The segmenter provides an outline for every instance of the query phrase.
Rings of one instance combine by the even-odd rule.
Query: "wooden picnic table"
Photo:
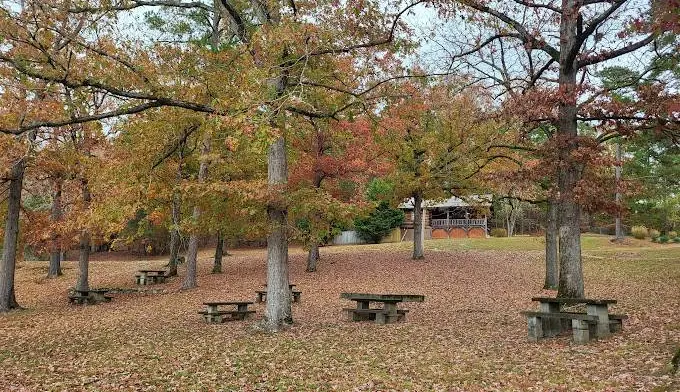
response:
[[[544,336],[548,337],[557,335],[565,330],[572,329],[574,341],[578,343],[586,343],[592,338],[601,338],[610,336],[612,332],[616,332],[622,329],[622,320],[627,317],[623,315],[614,315],[609,313],[608,305],[618,303],[615,299],[569,298],[533,297],[532,301],[539,302],[539,312],[528,311],[521,314],[527,316],[529,339],[535,341]],[[585,305],[587,312],[573,312],[565,311],[562,306]]]
[[[423,302],[425,298],[423,295],[405,294],[384,294],[362,293],[341,293],[340,299],[348,299],[356,302],[356,308],[346,308],[342,310],[347,312],[348,318],[352,321],[374,320],[378,324],[392,323],[404,319],[408,309],[398,309],[398,304],[402,302]],[[383,304],[381,308],[370,308],[370,302]]]
[[[166,270],[144,269],[140,269],[136,275],[136,283],[140,285],[145,285],[157,283],[164,283],[166,278]]]
[[[69,295],[69,302],[72,303],[82,304],[85,303],[93,304],[103,302],[110,302],[113,297],[108,295],[107,296],[108,290],[99,289],[81,290],[75,289],[72,295]]]
[[[229,315],[231,320],[243,320],[249,315],[256,312],[253,310],[248,310],[248,305],[254,304],[253,302],[245,301],[214,301],[212,302],[206,302],[202,303],[206,306],[206,310],[197,312],[203,315],[206,322],[213,323],[220,323],[226,321],[225,316]],[[236,310],[220,310],[219,306],[230,306],[236,306]]]
[[[289,288],[292,296],[293,302],[300,302],[301,298],[301,291],[293,289],[297,286],[294,284],[289,284]],[[256,302],[260,303],[266,301],[267,291],[266,289],[268,284],[264,283],[265,290],[256,290]]]

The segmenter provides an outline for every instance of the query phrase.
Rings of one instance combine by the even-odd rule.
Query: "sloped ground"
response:
[[[75,263],[65,262],[65,276],[55,280],[44,279],[45,263],[25,263],[17,272],[18,301],[29,309],[0,317],[0,390],[34,391],[53,390],[134,390],[151,391],[182,390],[305,391],[309,390],[370,391],[402,390],[417,391],[680,391],[680,375],[672,375],[668,365],[673,352],[680,344],[680,248],[595,247],[585,254],[587,296],[619,299],[613,311],[630,315],[621,334],[583,346],[573,345],[567,336],[530,343],[526,341],[526,321],[518,312],[536,307],[529,298],[543,293],[543,261],[541,251],[462,250],[473,242],[429,241],[426,261],[411,261],[404,245],[389,245],[322,248],[322,261],[316,274],[304,273],[305,256],[300,250],[291,253],[291,280],[302,292],[302,303],[293,305],[295,326],[274,336],[260,333],[249,327],[264,314],[264,304],[256,305],[256,318],[217,325],[206,325],[197,314],[205,300],[253,300],[255,291],[265,280],[264,251],[236,251],[224,261],[224,275],[210,275],[210,251],[201,254],[198,289],[180,293],[181,276],[166,284],[149,287],[160,292],[117,294],[111,303],[81,307],[67,304],[67,290],[76,281]],[[426,295],[425,303],[403,303],[410,311],[406,322],[383,326],[345,321],[340,309],[354,304],[338,298],[343,291],[412,293]],[[161,267],[166,260],[114,260],[109,254],[104,260],[92,262],[92,287],[134,288],[134,272],[141,267]],[[501,241],[499,248],[518,249],[526,239],[517,239],[511,246]]]

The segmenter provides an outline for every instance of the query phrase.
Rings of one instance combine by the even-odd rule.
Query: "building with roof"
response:
[[[473,195],[465,198],[453,197],[443,200],[424,200],[422,204],[424,236],[425,239],[450,238],[485,238],[488,234],[488,217],[491,213],[492,195]],[[405,212],[405,220],[402,226],[402,240],[413,240],[413,199],[409,199],[398,207]]]

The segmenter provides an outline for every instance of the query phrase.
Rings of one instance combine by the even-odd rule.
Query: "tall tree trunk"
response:
[[[79,241],[79,271],[77,285],[77,289],[82,291],[89,290],[89,265],[90,247],[91,239],[89,231],[86,227],[81,230]],[[81,180],[81,188],[84,205],[86,209],[89,208],[91,201],[91,196],[87,180]]]
[[[197,271],[197,263],[198,243],[199,237],[197,232],[193,231],[190,237],[186,256],[187,272],[182,285],[182,289],[189,289],[197,287],[197,281],[196,277]],[[199,183],[205,182],[207,178],[208,168],[208,155],[210,152],[210,142],[209,135],[206,135],[204,139],[201,154],[201,160],[199,168],[198,179]],[[200,218],[201,214],[201,208],[197,205],[193,207],[192,221],[197,223]]]
[[[577,107],[577,90],[576,86],[577,72],[576,57],[571,56],[577,41],[577,29],[580,0],[563,0],[562,5],[563,12],[560,28],[560,56],[559,91],[561,98],[559,102],[557,128],[559,151],[558,188],[560,193],[560,201],[558,213],[559,219],[559,257],[560,263],[558,297],[584,297],[584,289],[581,254],[580,227],[581,205],[576,201],[574,192],[583,172],[582,164],[576,161],[572,154],[578,148]]]
[[[546,244],[545,249],[546,271],[544,287],[545,289],[554,290],[558,288],[558,238],[557,219],[558,205],[556,201],[551,199],[548,203],[548,207],[546,217],[546,229],[545,236]]]
[[[317,266],[320,256],[319,244],[314,238],[309,245],[309,249],[308,253],[307,262],[306,272],[314,272],[317,270]],[[315,171],[315,174],[313,184],[314,188],[320,188],[324,177],[322,172],[318,167]],[[323,138],[320,138],[317,132],[317,156],[323,156],[325,147],[323,142]]]
[[[22,158],[12,166],[8,200],[7,215],[4,233],[2,265],[0,263],[0,313],[21,308],[17,302],[15,297],[14,284],[18,238],[19,226],[19,220],[21,205],[21,198],[25,168],[25,162]]]
[[[179,226],[181,218],[181,195],[178,189],[173,189],[171,206],[172,224],[170,234],[170,259],[168,265],[168,269],[167,276],[177,276],[177,269],[179,253],[180,241],[181,239]],[[185,142],[181,142],[178,151],[178,165],[175,178],[176,180],[176,186],[179,186],[182,179],[183,155]]]
[[[414,204],[413,223],[414,230],[413,235],[414,240],[413,241],[414,246],[412,258],[415,260],[424,258],[423,229],[424,231],[423,223],[422,198],[422,192],[418,191],[413,193]]]
[[[307,262],[306,272],[315,272],[317,269],[317,264],[320,258],[319,245],[318,243],[314,241],[309,245],[309,249],[308,253]]]
[[[617,214],[615,222],[615,237],[616,241],[623,241],[625,236],[623,230],[622,226],[621,213],[621,198],[620,185],[622,170],[621,163],[621,145],[617,141],[616,148],[616,160],[617,162],[615,168],[616,193],[615,198],[617,209]]]
[[[62,275],[61,264],[61,250],[60,237],[55,227],[51,235],[50,254],[50,258],[47,278],[55,278]],[[50,220],[54,227],[61,220],[62,214],[62,187],[63,181],[60,177],[55,179],[52,201]]]
[[[218,231],[217,236],[217,242],[215,252],[214,261],[214,265],[211,273],[222,273],[222,265],[224,241],[224,237],[221,231]]]
[[[180,197],[181,197],[178,191],[173,192],[171,207],[172,223],[170,231],[170,259],[168,263],[168,267],[167,276],[177,276],[177,269],[179,252],[180,242],[179,222],[180,220]]]
[[[289,286],[288,253],[287,224],[287,209],[281,196],[270,201],[268,206],[269,232],[267,239],[267,304],[264,317],[264,329],[273,332],[288,324],[292,324],[291,292]],[[280,188],[286,184],[288,175],[285,136],[281,136],[269,147],[268,156],[268,183],[273,192],[283,192]]]

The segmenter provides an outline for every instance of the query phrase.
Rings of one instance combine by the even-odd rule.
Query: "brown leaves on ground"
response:
[[[613,311],[630,315],[621,334],[583,346],[573,345],[568,335],[531,344],[526,339],[526,321],[518,312],[536,307],[529,298],[542,293],[543,270],[541,251],[430,251],[424,261],[410,261],[410,253],[391,245],[323,249],[318,273],[305,273],[305,255],[297,250],[291,254],[291,280],[302,293],[302,302],[293,306],[295,326],[274,336],[258,333],[248,327],[263,316],[264,304],[256,304],[257,315],[250,320],[207,325],[197,313],[208,300],[251,300],[265,279],[264,251],[236,251],[223,262],[224,274],[210,275],[211,261],[206,250],[199,264],[199,289],[180,292],[181,277],[162,285],[150,286],[137,293],[117,294],[111,303],[81,307],[67,304],[67,291],[77,278],[73,262],[65,263],[64,278],[44,280],[45,263],[25,263],[17,274],[18,300],[29,309],[0,317],[0,384],[3,390],[32,391],[55,390],[140,390],[144,391],[189,390],[298,391],[302,390],[379,391],[575,391],[678,390],[680,382],[669,370],[669,362],[680,341],[680,264],[677,257],[649,260],[609,257],[585,258],[587,296],[618,299]],[[417,293],[427,296],[424,303],[406,303],[401,306],[410,309],[406,322],[384,326],[346,321],[340,309],[354,304],[338,298],[340,292]],[[134,288],[134,272],[143,267],[161,267],[166,260],[115,260],[92,261],[92,287]]]

